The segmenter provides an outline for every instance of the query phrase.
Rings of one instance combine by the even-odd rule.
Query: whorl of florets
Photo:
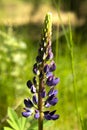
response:
[[[59,118],[59,115],[55,114],[56,110],[49,112],[51,111],[46,111],[45,108],[48,108],[57,104],[58,100],[56,96],[58,92],[59,91],[55,90],[55,86],[59,83],[59,78],[56,78],[53,73],[54,70],[55,72],[56,66],[56,65],[53,59],[53,54],[51,44],[52,26],[52,15],[51,13],[47,13],[46,18],[45,16],[44,26],[42,31],[41,40],[40,46],[38,52],[38,56],[36,58],[36,62],[33,66],[33,72],[35,75],[32,81],[28,80],[27,82],[27,86],[30,90],[33,95],[31,100],[29,97],[28,99],[24,99],[25,109],[24,107],[24,112],[22,112],[22,115],[25,117],[31,116],[32,113],[34,113],[34,118],[38,119],[40,116],[40,112],[43,113],[45,119],[48,120],[55,120]],[[37,98],[41,98],[42,103],[41,107],[43,107],[43,109],[44,110],[40,111],[39,110],[38,102],[41,100]],[[42,81],[42,84],[40,84],[40,81]],[[34,112],[32,108],[36,109],[34,110]],[[49,87],[48,88],[48,89],[45,88]]]

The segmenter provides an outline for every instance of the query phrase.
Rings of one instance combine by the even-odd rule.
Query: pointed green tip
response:
[[[42,34],[42,39],[45,39],[46,44],[50,39],[51,41],[52,28],[52,13],[50,12],[48,12],[45,17],[44,24],[44,26]]]
[[[45,27],[48,31],[50,34],[52,27],[52,13],[50,12],[49,11],[46,15],[45,20],[45,24],[44,22],[45,26]]]
[[[45,20],[47,20],[52,23],[52,13],[50,12],[49,11],[46,15]]]

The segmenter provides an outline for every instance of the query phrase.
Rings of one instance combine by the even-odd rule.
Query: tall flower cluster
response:
[[[54,56],[52,50],[51,43],[52,25],[52,14],[50,13],[48,13],[45,18],[44,25],[42,32],[41,41],[40,46],[38,52],[38,56],[36,58],[36,62],[33,66],[33,70],[34,76],[32,80],[33,81],[29,80],[27,82],[27,86],[32,94],[32,98],[30,98],[24,99],[24,101],[25,107],[23,113],[22,111],[22,115],[25,117],[28,117],[32,115],[33,114],[35,119],[39,119],[39,124],[43,119],[50,120],[55,120],[59,118],[59,115],[54,113],[57,111],[55,110],[51,111],[50,112],[49,107],[54,106],[57,104],[58,100],[56,96],[58,92],[55,88],[55,87],[59,82],[59,78],[55,77],[53,73],[55,71],[56,67],[55,63],[53,59]]]

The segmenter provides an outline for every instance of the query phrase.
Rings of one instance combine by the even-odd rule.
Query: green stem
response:
[[[76,112],[77,119],[78,125],[78,127],[80,130],[79,126],[81,122],[80,121],[80,115],[78,109],[78,103],[77,99],[77,95],[76,91],[77,93],[76,88],[76,77],[74,65],[74,59],[73,50],[73,46],[72,33],[70,23],[70,19],[69,21],[69,25],[70,39],[70,49],[71,63],[72,72],[73,80],[73,88],[74,96],[74,100]]]
[[[58,36],[59,28],[60,27],[57,27],[56,38],[56,47],[55,60],[57,64],[58,62],[58,38],[59,34]]]

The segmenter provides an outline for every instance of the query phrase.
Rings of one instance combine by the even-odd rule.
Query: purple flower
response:
[[[49,113],[51,117],[52,120],[55,120],[59,118],[59,115],[55,114],[53,114],[57,111],[55,110]]]
[[[29,88],[30,89],[33,84],[32,83],[29,79],[27,82],[28,89]]]
[[[49,111],[45,111],[44,114],[44,118],[47,120],[51,120],[51,115],[50,117]]]
[[[32,112],[33,111],[26,108],[23,109],[26,111],[22,112],[22,114],[24,117],[28,117],[31,116]]]
[[[54,104],[55,106],[58,101],[58,98],[54,97],[53,99],[49,101],[49,104],[54,106]]]
[[[24,99],[24,103],[26,107],[30,108],[33,107],[33,103],[32,102],[30,99]]]
[[[59,115],[57,114],[53,115],[51,117],[52,120],[55,120],[59,118]]]
[[[36,93],[36,88],[35,87],[29,79],[27,82],[28,89],[29,88],[30,89],[32,93]]]
[[[51,59],[49,60],[53,59],[53,53],[51,52],[49,52],[46,59],[48,60]]]
[[[32,99],[34,104],[38,104],[38,100],[36,96],[37,95],[33,95]]]
[[[46,96],[46,92],[44,88],[42,88],[41,95],[42,98],[45,98]]]
[[[51,72],[47,72],[46,75],[47,78],[54,75],[53,74],[52,72]]]
[[[54,94],[50,96],[49,96],[45,102],[45,107],[50,107],[52,104],[52,106],[56,105],[56,104],[58,101],[57,96],[56,98]]]
[[[49,47],[48,50],[48,54],[46,59],[48,60],[52,60],[53,59],[53,55],[51,47]]]
[[[39,111],[37,110],[35,110],[34,118],[37,119],[40,117]]]
[[[55,120],[59,118],[59,115],[55,114],[56,110],[55,110],[51,112],[47,111],[44,112],[44,118],[47,120]]]
[[[32,81],[30,80],[27,81],[27,85],[30,90],[30,91],[32,94],[32,100],[28,98],[29,99],[24,99],[24,103],[25,107],[23,113],[22,111],[22,115],[25,117],[28,117],[32,115],[33,114],[35,119],[39,119],[39,124],[41,120],[43,120],[41,116],[43,113],[44,119],[49,120],[55,120],[59,118],[59,115],[55,114],[56,110],[52,111],[44,111],[44,109],[45,109],[52,106],[57,105],[55,104],[59,101],[58,100],[56,96],[56,94],[59,92],[53,88],[59,83],[59,78],[56,78],[53,74],[53,72],[56,68],[55,62],[53,60],[53,56],[54,56],[52,51],[51,42],[51,33],[52,35],[51,28],[51,15],[49,12],[46,16],[44,27],[42,31],[41,41],[40,46],[38,51],[38,55],[36,57],[36,62],[33,66],[33,72],[35,75]],[[47,88],[46,87],[46,86],[51,86]],[[39,128],[40,130],[40,127]]]
[[[46,73],[49,72],[49,65],[47,63],[44,68],[44,72]]]
[[[47,108],[48,108],[52,105],[47,102],[45,104],[46,109]]]
[[[55,62],[53,60],[50,65],[50,71],[54,71],[56,68]]]
[[[58,81],[59,83],[59,78],[55,78],[53,75],[49,77],[48,78],[46,82],[47,85],[49,86],[53,86],[57,85]]]
[[[54,94],[55,95],[59,92],[56,90],[53,89],[55,88],[51,88],[47,95],[50,96]]]
[[[33,67],[33,71],[35,75],[36,74],[39,75],[39,72],[38,67],[36,62]]]
[[[31,93],[36,93],[36,89],[34,85],[32,85],[31,88]]]

